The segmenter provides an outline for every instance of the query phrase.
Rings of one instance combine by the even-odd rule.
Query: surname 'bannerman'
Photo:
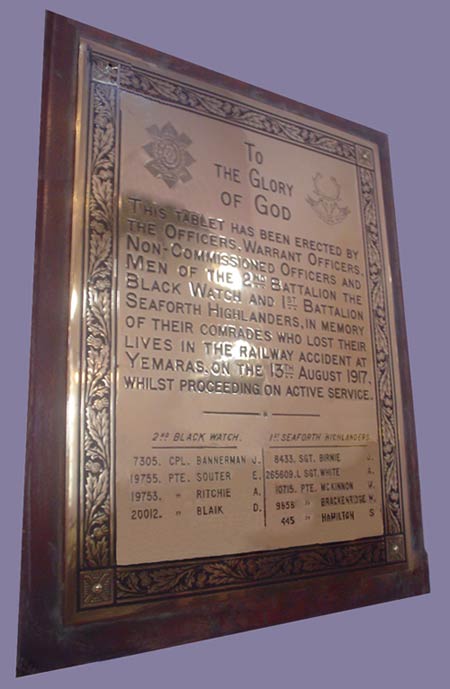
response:
[[[246,464],[246,460],[245,456],[237,455],[205,455],[203,456],[197,456],[196,461],[197,465],[233,465]]]

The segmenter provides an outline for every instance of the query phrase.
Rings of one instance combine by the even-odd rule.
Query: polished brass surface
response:
[[[66,572],[71,584],[66,613],[73,615],[78,605],[82,610],[113,605],[115,597],[144,599],[151,588],[130,583],[127,567],[330,544],[372,549],[373,565],[405,560],[404,521],[406,506],[401,492],[402,422],[391,289],[378,146],[372,142],[227,92],[143,63],[93,44],[81,45],[71,280],[72,307],[69,337],[68,453],[66,524]],[[168,594],[166,574],[160,586],[152,573],[152,592]]]

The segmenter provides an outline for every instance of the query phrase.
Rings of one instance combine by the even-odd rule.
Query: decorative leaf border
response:
[[[380,416],[385,528],[386,536],[403,532],[403,521],[400,492],[398,440],[387,308],[383,275],[383,256],[378,215],[374,163],[371,149],[290,119],[212,92],[120,62],[105,55],[91,53],[90,97],[92,110],[88,139],[89,152],[88,201],[86,227],[83,325],[82,396],[81,413],[82,467],[80,474],[80,576],[85,584],[88,571],[109,567],[114,569],[117,602],[143,597],[147,599],[286,579],[362,566],[376,566],[387,562],[385,538],[345,543],[331,544],[217,558],[116,568],[113,555],[113,522],[111,511],[113,424],[111,387],[113,383],[111,322],[112,318],[114,237],[117,194],[115,187],[118,140],[116,128],[119,89],[187,110],[337,158],[356,166],[365,234],[369,289],[371,302],[378,406]],[[96,604],[91,590],[86,606]],[[104,604],[104,595],[99,595],[98,604]]]
[[[158,563],[137,567],[117,567],[117,603],[144,598],[150,600],[157,598],[246,587],[276,581],[287,581],[301,577],[313,576],[337,570],[357,569],[386,564],[386,551],[384,537],[374,539],[340,544],[329,544],[240,555],[226,556],[205,560],[194,560],[172,563]]]
[[[376,366],[379,419],[384,489],[386,530],[388,534],[397,534],[403,532],[403,519],[400,496],[399,473],[399,459],[395,397],[393,381],[393,365],[390,347],[389,319],[388,315],[384,281],[383,256],[378,216],[375,173],[367,169],[358,168],[358,178],[362,215],[365,231],[366,258],[368,270],[368,280],[372,312],[373,340]]]
[[[276,114],[269,113],[255,106],[250,106],[228,96],[224,96],[156,74],[138,69],[132,65],[120,63],[120,88],[128,92],[148,98],[167,105],[171,105],[215,119],[286,142],[331,155],[351,163],[355,164],[357,154],[355,144],[342,138],[323,132],[318,129]]]
[[[112,517],[111,513],[112,431],[111,401],[112,369],[112,302],[113,244],[116,150],[116,88],[100,83],[93,82],[90,90],[92,106],[90,137],[87,219],[85,260],[83,324],[83,369],[82,430],[82,450],[83,462],[81,475],[82,487],[81,553],[80,557],[82,568],[102,568],[112,563]]]

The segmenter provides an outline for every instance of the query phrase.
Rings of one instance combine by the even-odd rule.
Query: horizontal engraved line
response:
[[[256,416],[260,416],[263,414],[260,412],[245,412],[223,411],[203,411],[203,414],[216,415],[239,415]]]
[[[255,416],[262,416],[265,415],[261,412],[245,412],[223,411],[203,411],[203,414],[208,415],[232,415]],[[272,413],[270,412],[266,415],[281,417],[315,417],[320,418],[321,415],[317,413]]]
[[[152,446],[152,449],[238,449],[238,446],[234,445],[235,446],[204,446],[206,445],[198,446],[189,446],[175,445],[173,446]]]
[[[273,413],[270,415],[274,416],[287,417],[320,417],[320,414],[316,413]]]
[[[286,445],[268,446],[272,449],[287,449],[292,448],[290,449],[301,448],[326,448],[330,449],[341,448],[364,447],[367,447],[367,444],[356,444],[352,445]]]

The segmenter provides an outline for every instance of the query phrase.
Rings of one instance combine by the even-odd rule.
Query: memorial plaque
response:
[[[49,13],[47,23],[29,429],[18,672],[23,674],[135,652],[426,592],[428,573],[422,537],[413,417],[386,136],[376,132]]]

